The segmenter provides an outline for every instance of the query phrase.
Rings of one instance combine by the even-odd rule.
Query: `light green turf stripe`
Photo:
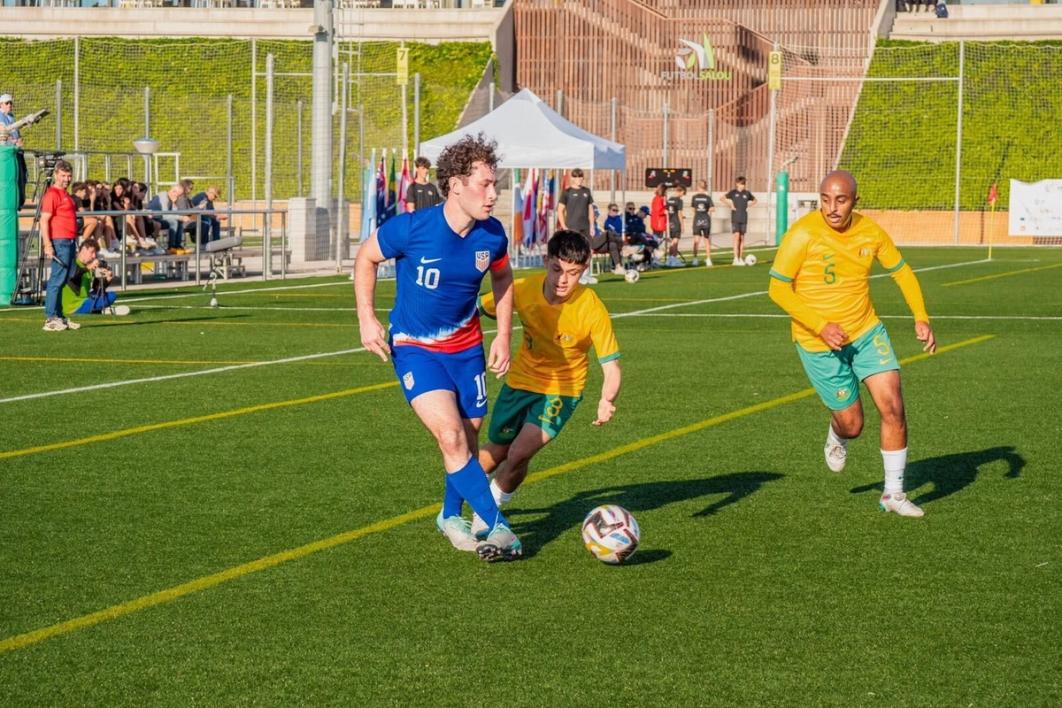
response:
[[[45,640],[165,603],[264,570],[351,542],[369,535],[383,532],[412,521],[431,517],[438,513],[441,505],[433,504],[340,534],[268,556],[88,614],[33,631],[0,640],[0,654],[23,648]],[[645,438],[603,452],[531,474],[524,483],[534,483],[611,459],[740,418],[813,396],[814,389],[808,388],[803,390]],[[938,348],[940,354],[989,340],[995,335],[984,335]],[[923,353],[901,360],[902,365],[926,359],[934,355]]]

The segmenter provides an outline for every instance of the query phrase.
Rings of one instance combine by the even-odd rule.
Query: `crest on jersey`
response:
[[[477,269],[481,272],[485,272],[489,266],[490,260],[490,251],[485,250],[475,252],[475,264]]]
[[[408,372],[404,374],[402,381],[404,385],[407,390],[412,390],[414,386],[414,377],[412,372]]]

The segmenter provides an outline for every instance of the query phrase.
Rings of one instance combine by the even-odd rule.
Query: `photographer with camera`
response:
[[[62,301],[64,310],[73,314],[111,314],[120,316],[129,314],[130,308],[125,305],[114,305],[117,298],[117,293],[106,291],[114,276],[107,263],[98,259],[99,245],[95,239],[87,238],[79,245],[73,267],[62,291]]]
[[[13,97],[9,93],[4,93],[0,98],[0,124],[7,126],[11,125],[16,122],[13,112]],[[17,128],[8,130],[7,141],[21,148],[23,143],[19,130]]]
[[[46,287],[44,332],[56,332],[68,329],[77,330],[81,325],[69,321],[64,315],[61,292],[70,275],[74,263],[78,230],[76,207],[73,199],[67,191],[72,179],[72,167],[66,160],[58,159],[54,162],[53,182],[41,200],[40,209],[40,237],[44,255],[51,263],[50,276]]]

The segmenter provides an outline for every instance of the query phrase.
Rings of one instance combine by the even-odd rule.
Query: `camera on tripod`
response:
[[[64,157],[67,153],[60,151],[55,152],[39,153],[35,153],[38,168],[50,174],[54,172],[57,162]]]

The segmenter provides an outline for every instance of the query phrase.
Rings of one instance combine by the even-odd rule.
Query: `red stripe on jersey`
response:
[[[396,335],[393,341],[393,346],[415,346],[430,351],[445,353],[454,353],[464,351],[482,343],[483,337],[478,315],[474,315],[469,321],[443,340],[426,341],[406,337],[402,335]]]
[[[496,272],[502,269],[509,264],[509,258],[507,252],[501,257],[493,262],[490,267],[491,271]]]

